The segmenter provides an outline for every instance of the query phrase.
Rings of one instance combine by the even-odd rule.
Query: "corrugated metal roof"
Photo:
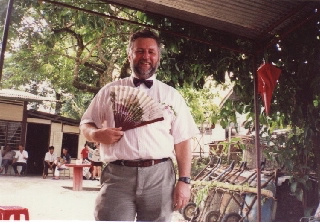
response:
[[[44,97],[32,94],[28,92],[21,91],[12,89],[1,89],[0,92],[0,98],[7,98],[24,101],[50,101],[55,102],[56,100],[55,98],[49,97]]]
[[[127,0],[102,0],[102,1],[140,10],[145,12],[149,12],[181,20],[228,33],[237,36],[243,37],[260,42],[269,40],[272,36],[285,28],[290,28],[306,18],[315,14],[315,8],[319,6],[320,2],[306,1],[264,1],[242,0],[141,0],[137,1]]]

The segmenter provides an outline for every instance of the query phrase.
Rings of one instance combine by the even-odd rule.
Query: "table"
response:
[[[76,191],[80,191],[82,190],[83,180],[83,167],[91,167],[91,164],[64,164],[68,167],[72,167],[73,169],[73,190]]]

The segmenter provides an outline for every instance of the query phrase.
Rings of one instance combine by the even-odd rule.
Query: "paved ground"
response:
[[[54,220],[65,221],[94,221],[93,212],[94,202],[100,186],[98,181],[84,180],[83,183],[84,191],[71,191],[72,183],[72,179],[68,179],[52,180],[50,176],[46,179],[42,179],[42,177],[36,176],[29,176],[21,177],[0,175],[0,205],[7,206],[20,206],[28,208],[30,217],[30,220],[50,221]],[[179,213],[175,212],[173,221],[184,221]]]

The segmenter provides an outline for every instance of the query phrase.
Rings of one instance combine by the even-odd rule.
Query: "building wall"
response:
[[[43,119],[35,118],[27,118],[27,122],[30,123],[46,124],[50,125],[52,123],[50,122],[52,121]]]
[[[51,123],[51,129],[50,142],[50,146],[54,146],[55,148],[55,153],[58,155],[60,155],[62,147],[63,134],[62,129],[62,124],[58,123]]]
[[[79,126],[74,126],[63,124],[63,126],[62,131],[66,133],[71,133],[80,134]]]
[[[0,119],[3,120],[18,121],[22,121],[23,113],[23,102],[19,103],[11,103],[7,101],[3,100],[0,100],[0,111],[1,109],[0,115]]]

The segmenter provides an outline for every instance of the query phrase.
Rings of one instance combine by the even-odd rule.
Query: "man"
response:
[[[18,147],[19,149],[16,153],[15,157],[14,162],[12,165],[16,176],[24,175],[27,167],[28,153],[29,152],[25,151],[23,145],[20,144]],[[20,173],[18,172],[17,167],[18,166],[22,166]]]
[[[52,170],[54,172],[56,167],[55,160],[57,159],[57,155],[54,152],[54,146],[50,146],[47,153],[45,154],[44,165],[45,163],[44,167],[43,178],[44,180],[48,175],[48,169]]]
[[[64,161],[65,164],[70,164],[71,162],[71,157],[69,153],[68,152],[69,149],[66,147],[64,147],[62,151],[62,153],[61,157]]]
[[[189,110],[180,94],[173,88],[157,80],[154,76],[160,61],[160,50],[161,46],[159,37],[152,31],[147,28],[131,35],[127,51],[132,71],[132,76],[110,83],[103,87],[93,100],[81,120],[80,127],[87,140],[100,143],[102,161],[110,162],[103,171],[101,177],[102,187],[96,200],[95,213],[96,220],[113,221],[165,221],[171,220],[173,210],[182,209],[188,202],[190,197],[191,149],[189,140],[199,132]],[[121,128],[114,128],[114,120],[110,98],[110,86],[120,85],[136,87],[146,93],[156,101],[163,105],[164,120],[122,132]],[[176,158],[179,178],[177,183],[172,159]],[[140,80],[149,82],[138,84]],[[153,85],[149,84],[152,80]]]
[[[6,145],[4,152],[3,150],[1,157],[2,155],[2,168],[0,170],[0,175],[2,172],[4,168],[5,171],[5,175],[7,175],[9,165],[12,165],[14,158],[16,154],[16,152],[12,150],[11,149],[10,145]]]
[[[68,148],[66,147],[64,148],[63,148],[61,157],[60,158],[59,156],[55,162],[56,166],[54,173],[54,177],[51,179],[59,180],[60,178],[60,171],[64,169],[69,168],[64,164],[69,164],[71,161],[71,157],[68,152]]]

